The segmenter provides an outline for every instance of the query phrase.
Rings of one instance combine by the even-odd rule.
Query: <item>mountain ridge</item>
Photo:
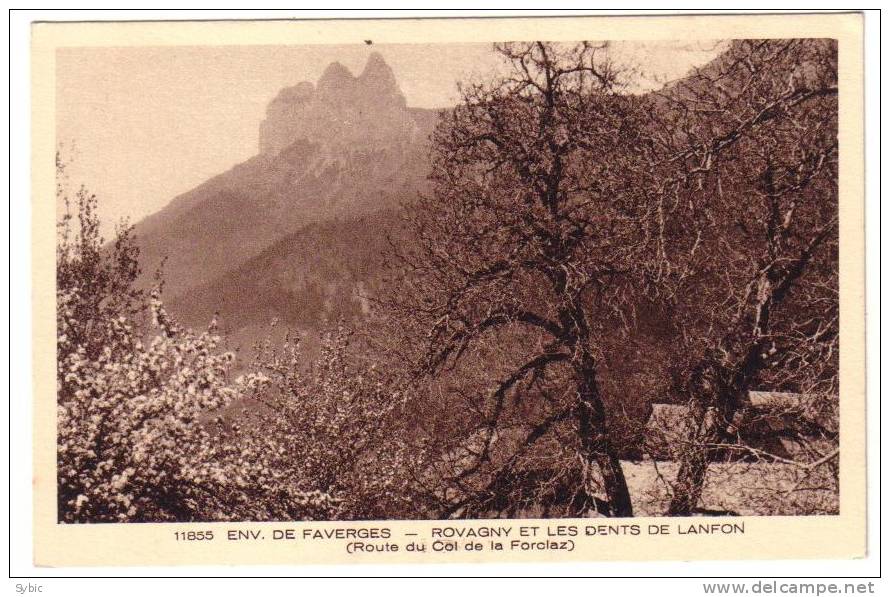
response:
[[[145,272],[154,272],[162,263],[167,296],[179,300],[244,263],[287,236],[315,222],[350,218],[392,209],[412,200],[427,187],[429,139],[436,121],[437,111],[408,107],[391,69],[380,54],[372,53],[363,71],[356,77],[338,62],[330,64],[316,83],[302,82],[282,90],[271,100],[259,131],[260,149],[256,155],[174,198],[166,207],[134,225]],[[185,323],[200,325],[196,315]]]
[[[168,255],[164,270],[171,312],[189,326],[204,326],[218,310],[239,340],[251,340],[240,328],[258,328],[277,318],[306,332],[342,318],[363,317],[361,295],[379,280],[380,271],[373,271],[386,234],[394,228],[400,206],[428,190],[430,136],[440,111],[408,107],[394,74],[380,54],[374,52],[358,77],[338,62],[330,63],[316,83],[304,81],[283,89],[270,101],[260,127],[258,154],[176,198],[163,210],[136,225],[137,238],[144,255],[143,269],[150,272]],[[355,270],[355,263],[364,263],[364,269]]]

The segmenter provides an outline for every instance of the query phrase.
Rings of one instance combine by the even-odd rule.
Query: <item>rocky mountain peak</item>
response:
[[[393,72],[380,53],[373,51],[360,75],[356,77],[342,63],[334,62],[327,66],[316,85],[306,82],[281,90],[267,108],[267,115],[260,128],[260,152],[265,154],[279,152],[298,141],[307,141],[325,144],[338,141],[360,145],[367,141],[384,138],[391,140],[410,134],[414,127],[403,95]]]
[[[351,92],[357,81],[347,67],[338,62],[333,62],[327,66],[317,84],[317,89],[319,93],[346,93]]]
[[[373,52],[369,57],[364,69],[358,79],[365,88],[376,92],[381,96],[389,98],[397,98],[404,102],[404,98],[401,93],[393,71],[378,52]]]

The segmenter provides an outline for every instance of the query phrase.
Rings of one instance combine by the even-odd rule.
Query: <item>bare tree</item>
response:
[[[757,384],[777,384],[798,393],[835,377],[837,355],[828,348],[837,336],[837,91],[836,44],[830,40],[735,41],[719,59],[658,96],[653,140],[660,152],[656,218],[649,220],[656,258],[650,261],[652,286],[674,305],[686,361],[678,364],[675,390],[688,397],[693,419],[690,447],[683,455],[669,514],[689,515],[699,502],[712,447],[726,441],[729,426]],[[828,358],[827,366],[803,367],[815,358]]]
[[[465,513],[472,503],[492,505],[533,476],[540,496],[558,494],[570,504],[568,512],[581,516],[595,506],[608,516],[632,516],[632,506],[598,380],[603,336],[625,317],[623,306],[633,301],[624,280],[641,247],[640,211],[644,209],[644,187],[632,180],[641,163],[637,156],[647,148],[638,132],[642,118],[640,98],[620,94],[620,75],[607,60],[605,44],[582,43],[569,47],[543,43],[502,44],[495,48],[507,61],[511,74],[492,83],[462,87],[462,102],[444,116],[434,136],[433,193],[411,208],[408,223],[414,240],[397,251],[397,275],[404,277],[393,303],[395,319],[421,340],[419,371],[440,381],[438,390],[447,393],[452,419],[460,421],[450,429],[452,444],[438,452],[451,455],[444,473],[452,489],[443,493],[446,514]],[[576,466],[540,465],[542,455],[577,454]],[[606,500],[595,497],[600,481]],[[550,472],[528,473],[537,464]]]

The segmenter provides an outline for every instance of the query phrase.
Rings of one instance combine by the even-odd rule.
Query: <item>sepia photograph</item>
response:
[[[837,59],[831,39],[525,43],[324,48],[60,50],[57,93],[59,237],[57,266],[59,519],[66,522],[632,516],[711,514],[800,515],[837,513],[838,446]],[[202,140],[160,114],[199,102],[206,125],[240,117],[236,136],[207,152],[248,158],[176,196],[145,199],[174,155],[138,146],[153,138],[201,153]],[[290,82],[270,95],[260,122],[250,98],[291,72],[320,75]],[[387,55],[411,86],[407,97]],[[120,121],[136,137],[112,129]]]
[[[404,534],[317,523],[435,521],[427,539],[504,536],[508,550],[561,550],[558,540],[524,548],[500,521],[574,521],[566,535],[644,535],[668,521],[673,535],[750,535],[752,517],[839,518],[843,478],[858,479],[865,465],[858,451],[845,458],[847,433],[859,434],[859,418],[842,421],[842,384],[841,325],[862,325],[842,313],[842,207],[841,166],[851,145],[839,142],[839,42],[827,36],[737,36],[719,28],[636,39],[578,26],[569,34],[472,39],[401,40],[358,27],[348,40],[251,43],[103,43],[53,45],[51,79],[44,79],[53,117],[43,124],[54,159],[54,203],[54,263],[46,313],[54,315],[54,393],[51,474],[55,527],[95,527],[118,523],[201,523],[176,529],[176,541],[219,540],[218,523],[316,523],[295,528],[298,539],[361,539],[346,551],[388,551],[373,541]],[[268,530],[262,539],[289,538],[284,530]]]

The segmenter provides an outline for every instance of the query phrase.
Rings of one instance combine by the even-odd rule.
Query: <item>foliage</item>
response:
[[[401,396],[387,392],[386,378],[372,368],[359,373],[345,363],[346,334],[331,336],[310,376],[299,374],[297,353],[286,346],[283,355],[265,354],[256,362],[257,370],[231,381],[234,353],[223,351],[215,322],[200,335],[181,328],[167,313],[156,289],[147,299],[136,287],[138,253],[127,228],[107,247],[99,236],[95,197],[81,190],[76,199],[78,230],[72,236],[70,215],[61,222],[58,257],[58,518],[64,522],[97,522],[367,518],[410,509],[408,494],[400,489],[396,466],[403,454],[391,426],[397,424]]]
[[[653,137],[660,159],[653,165],[660,181],[656,217],[649,219],[653,248],[646,262],[653,288],[672,309],[683,356],[672,364],[675,384],[670,391],[686,398],[694,415],[693,434],[678,477],[672,514],[688,514],[699,497],[706,469],[708,445],[723,441],[735,413],[744,406],[749,390],[765,387],[795,392],[837,395],[837,272],[837,49],[831,40],[746,40],[734,42],[718,60],[659,95],[652,113],[663,122]]]
[[[620,93],[620,77],[607,58],[605,45],[585,43],[569,46],[539,43],[496,45],[510,72],[500,80],[463,87],[461,103],[441,120],[433,139],[432,194],[414,205],[407,220],[415,242],[396,251],[397,276],[402,280],[390,305],[391,313],[418,342],[413,360],[419,373],[439,382],[438,389],[448,396],[440,406],[453,413],[453,401],[461,401],[467,413],[448,440],[458,439],[464,446],[441,445],[445,460],[457,448],[468,452],[468,463],[445,480],[459,496],[445,511],[461,510],[465,502],[483,502],[516,473],[524,453],[535,453],[554,433],[584,465],[574,468],[572,495],[587,496],[576,503],[576,514],[584,514],[599,499],[613,515],[631,515],[631,508],[598,379],[608,335],[616,330],[615,321],[626,321],[634,293],[625,275],[641,250],[639,219],[645,210],[645,196],[633,172],[645,177],[635,156],[646,148],[639,135],[644,118],[640,99]],[[506,427],[525,429],[512,454],[497,463],[490,458],[496,438]],[[604,489],[605,501],[593,495]]]
[[[403,441],[405,395],[400,392],[392,376],[374,365],[361,366],[359,359],[349,353],[351,331],[342,326],[324,336],[320,355],[307,370],[297,342],[289,340],[278,350],[267,343],[258,354],[253,367],[239,382],[246,389],[243,402],[225,435],[225,456],[234,468],[247,466],[253,511],[250,519],[297,519],[306,517],[305,496],[317,496],[312,517],[324,519],[362,519],[412,517],[415,510],[404,466],[414,458]]]
[[[227,371],[233,359],[232,353],[215,353],[219,340],[212,330],[198,336],[173,332],[156,297],[151,306],[158,332],[150,341],[142,342],[133,323],[123,316],[114,318],[101,339],[104,349],[92,359],[81,346],[71,348],[69,356],[60,362],[57,431],[58,436],[59,518],[67,522],[147,521],[217,519],[228,518],[224,497],[233,481],[232,472],[221,465],[214,435],[201,423],[204,416],[222,408],[237,396],[237,391],[225,383]],[[65,319],[76,310],[70,307],[76,295],[59,293],[59,309]],[[80,325],[76,320],[66,319],[60,335],[60,344],[67,344],[66,334]]]
[[[72,232],[70,210],[61,223],[57,259],[58,408],[57,412],[59,520],[69,522],[188,520],[222,514],[217,495],[230,482],[215,458],[215,440],[199,421],[208,413],[221,408],[235,397],[236,391],[226,385],[226,374],[234,355],[215,351],[220,339],[212,331],[196,336],[178,329],[167,316],[156,292],[148,301],[135,285],[139,268],[130,228],[121,228],[113,244],[106,247],[100,235],[95,196],[80,188],[76,196],[78,229]],[[149,311],[154,332],[148,340],[142,337],[140,318]],[[67,201],[64,186],[58,192]]]

